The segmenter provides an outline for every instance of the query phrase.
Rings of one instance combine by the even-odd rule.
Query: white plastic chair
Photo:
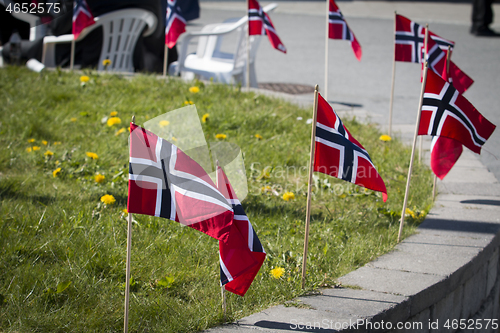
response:
[[[222,23],[206,25],[200,32],[188,32],[184,35],[180,49],[178,61],[171,64],[169,68],[169,73],[175,75],[180,73],[182,77],[189,78],[189,72],[200,78],[208,80],[212,79],[217,82],[232,84],[236,82],[246,83],[247,40],[248,16],[244,16],[236,21],[232,20]],[[249,57],[250,77],[250,87],[258,87],[255,71],[255,59],[261,36],[250,36],[250,53]],[[234,53],[223,52],[221,49],[224,37],[233,32],[239,33],[235,47]],[[189,44],[193,38],[199,38],[197,49],[195,54],[187,54]],[[277,4],[273,3],[263,8],[264,12],[270,12],[276,8]]]
[[[75,42],[80,41],[92,31],[99,27],[103,27],[103,43],[97,68],[98,72],[106,69],[102,62],[106,59],[110,59],[111,63],[107,68],[108,71],[123,72],[133,72],[133,52],[140,33],[141,33],[147,24],[147,28],[143,34],[144,37],[150,35],[155,31],[157,23],[156,15],[146,10],[134,8],[115,11],[105,14],[95,18],[96,23],[84,29],[80,34]],[[46,67],[55,67],[55,45],[61,43],[69,43],[74,41],[74,34],[57,36],[48,36],[44,38],[43,47],[42,61]]]

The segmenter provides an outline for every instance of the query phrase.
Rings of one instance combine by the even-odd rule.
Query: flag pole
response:
[[[420,122],[421,116],[421,112],[423,104],[423,98],[425,90],[428,68],[428,63],[429,62],[425,61],[424,66],[424,72],[423,76],[420,96],[416,122],[412,149],[410,163],[408,173],[403,205],[397,242],[399,243],[401,240],[402,234],[407,203],[408,199],[411,176],[413,166],[416,144]],[[424,45],[427,45],[428,33],[428,26],[427,24]]]
[[[246,86],[248,90],[250,87],[250,27],[249,6],[249,0],[246,1],[247,19],[247,26],[246,43],[247,47],[246,68]]]
[[[225,289],[224,285],[221,285],[221,294],[222,300],[223,318],[223,322],[226,322],[227,313],[226,296]],[[217,158],[216,163],[216,185],[218,188],[219,184],[218,172],[219,166],[219,161]]]
[[[392,137],[392,127],[393,107],[394,98],[395,80],[395,75],[396,59],[395,61],[396,44],[394,40],[393,52],[393,56],[392,75],[391,85],[390,106],[389,112],[388,135]],[[395,10],[394,15],[394,31],[396,31],[396,17],[397,13]]]
[[[225,288],[223,284],[221,287],[222,302],[223,316],[223,320],[224,324],[226,322],[227,314],[226,297]]]
[[[428,28],[428,24],[426,24],[426,36],[424,40],[424,63],[427,62],[428,62],[428,46],[427,48],[428,40],[428,33],[427,35]],[[419,139],[419,153],[418,157],[419,165],[422,161],[423,149],[423,136],[420,136]]]
[[[452,46],[448,45],[448,51],[446,57],[446,81],[449,81],[449,70],[451,54],[451,47]],[[433,185],[433,200],[435,200],[437,192],[437,178],[436,174],[434,174]]]
[[[75,49],[75,40],[74,38],[71,42],[71,46],[70,61],[70,70],[72,70],[74,69],[74,65]]]
[[[319,86],[316,84],[314,95],[313,114],[313,118],[311,140],[310,162],[309,164],[308,187],[306,215],[305,235],[304,242],[304,247],[302,269],[302,290],[305,286],[305,280],[307,260],[308,247],[309,229],[310,220],[311,198],[312,181],[314,161],[315,143],[316,129],[317,115],[318,93]]]
[[[325,46],[325,66],[324,93],[324,97],[328,102],[328,58],[329,38],[329,0],[326,0],[326,25]]]
[[[124,329],[124,333],[128,332],[129,307],[129,303],[130,281],[130,269],[131,253],[132,231],[132,214],[128,211],[128,218],[127,239],[127,243],[126,266],[126,281],[125,296]],[[135,116],[132,116],[132,123],[135,124]]]
[[[164,58],[163,75],[164,77],[167,76],[168,72],[168,47],[167,43],[165,43],[164,52]]]

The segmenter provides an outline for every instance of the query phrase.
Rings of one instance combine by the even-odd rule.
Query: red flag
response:
[[[474,81],[454,63],[451,60],[450,63],[449,74],[447,71],[447,64],[446,66],[447,58],[447,52],[443,51],[433,39],[429,37],[427,48],[429,67],[431,69],[445,80],[453,84],[460,94],[462,94],[471,86]]]
[[[395,61],[405,62],[422,63],[422,58],[425,34],[425,27],[422,26],[401,15],[396,15],[395,20]],[[429,35],[438,45],[442,50],[447,52],[449,45],[453,51],[454,43],[453,41],[447,40],[429,31]]]
[[[166,20],[165,39],[165,43],[168,48],[173,48],[175,45],[180,35],[185,32],[186,21],[182,15],[180,8],[177,4],[177,0],[168,0],[167,3]]]
[[[448,80],[457,90],[460,94],[463,94],[474,82],[474,80],[472,79],[464,72],[452,61],[450,61],[449,71],[448,76]]]
[[[372,162],[367,152],[364,148],[347,130],[334,110],[322,96],[318,94],[317,124],[316,128],[314,170],[355,184],[376,191],[382,192],[384,203],[387,199],[387,192],[385,184]]]
[[[265,35],[267,34],[272,47],[286,54],[286,49],[278,36],[276,31],[270,18],[268,14],[264,12],[257,0],[249,0],[248,3],[249,31],[249,35]]]
[[[74,35],[75,41],[83,29],[95,23],[94,18],[86,1],[87,0],[76,0],[74,2],[72,30],[72,34]]]
[[[444,80],[438,75],[432,71],[428,71],[423,103],[421,119],[418,134],[423,135],[442,136],[459,141],[469,149],[479,154],[482,146],[491,135],[496,126],[483,117],[468,100],[464,97],[449,83]]]
[[[329,38],[332,39],[348,40],[351,41],[351,46],[356,57],[360,62],[362,55],[362,50],[360,45],[354,34],[350,29],[347,24],[340,10],[337,6],[334,0],[329,0],[329,25],[328,29],[329,33]]]
[[[219,241],[220,261],[221,285],[225,285],[225,289],[238,295],[244,296],[264,262],[266,254],[255,232],[222,168],[217,167],[217,186],[219,190],[233,207],[234,213],[234,220],[227,241]]]
[[[127,209],[129,213],[135,213],[161,217],[182,223],[207,234],[216,239],[226,241],[229,235],[234,214],[226,199],[217,189],[208,175],[200,165],[171,143],[140,127],[131,123],[128,201]]]
[[[430,162],[431,168],[436,176],[442,180],[452,168],[461,155],[463,149],[462,145],[459,141],[441,136],[433,136],[431,143],[431,155]]]

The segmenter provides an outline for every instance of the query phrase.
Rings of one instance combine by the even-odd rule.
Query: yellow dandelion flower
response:
[[[262,192],[269,192],[273,189],[269,186],[263,186],[261,189]]]
[[[49,143],[45,140],[43,140],[40,142],[44,145],[47,145]]]
[[[189,88],[189,92],[194,93],[198,93],[200,91],[199,87],[195,86],[193,86]]]
[[[177,139],[177,138],[172,136],[172,140],[175,142],[179,141]]]
[[[129,126],[128,128],[129,134],[131,132],[131,128]]]
[[[62,143],[58,141],[57,141],[52,144],[54,145],[59,145]]]
[[[117,136],[125,132],[127,130],[124,128],[122,128],[116,132],[115,135],[116,136]]]
[[[77,120],[77,118],[75,117],[73,117],[71,118],[70,119],[71,122],[76,122]]]
[[[30,153],[31,151],[32,153],[32,149],[33,148],[30,147],[26,148],[26,152]]]
[[[48,150],[43,154],[46,156],[53,156],[54,154],[52,151]]]
[[[107,67],[108,66],[111,64],[111,60],[109,59],[104,59],[102,62],[103,66]]]
[[[163,120],[159,122],[160,127],[165,127],[169,125],[170,123],[170,122],[166,120]]]
[[[217,139],[226,139],[227,137],[227,135],[223,134],[216,134],[215,137]]]
[[[105,178],[105,176],[101,174],[97,174],[94,178],[94,179],[96,183],[100,183],[104,182]]]
[[[195,103],[191,101],[184,101],[183,105],[191,105]]]
[[[41,149],[40,148],[39,146],[33,146],[32,149],[33,151],[37,151]]]
[[[112,111],[110,114],[111,117],[114,117],[118,115],[118,112],[116,111]]]
[[[283,200],[287,201],[295,199],[295,197],[294,193],[290,192],[285,192],[283,195]]]
[[[124,214],[128,214],[128,210],[127,209],[123,209],[122,211]]]
[[[100,201],[106,204],[112,204],[116,201],[114,197],[114,196],[107,194],[103,196],[100,199]]]
[[[83,75],[84,76],[80,76],[80,82],[85,83],[89,81],[90,80],[89,76]]]
[[[61,172],[62,169],[60,167],[56,169],[52,172],[54,178],[58,176],[57,175]]]
[[[285,269],[281,267],[276,267],[270,271],[271,276],[276,279],[280,279],[284,274],[285,273]]]
[[[32,138],[28,140],[29,143],[33,143],[36,141],[34,140],[36,139]]]
[[[417,218],[417,214],[412,210],[408,208],[406,208],[405,213],[406,216],[410,216],[415,219]]]
[[[96,153],[90,152],[86,152],[86,155],[90,158],[94,160],[98,159],[98,155]]]
[[[390,141],[393,139],[388,135],[384,135],[386,134],[382,135],[379,137],[379,141],[380,140],[385,142]]]
[[[255,138],[259,139],[257,140],[261,140],[264,138],[259,134],[255,134]]]
[[[202,122],[205,123],[209,120],[209,114],[207,113],[203,115],[202,118]]]
[[[60,161],[58,160],[56,160],[55,163],[56,166],[60,164]]]
[[[113,125],[119,124],[121,123],[121,119],[118,117],[110,117],[107,121],[107,125],[110,127],[115,126]]]

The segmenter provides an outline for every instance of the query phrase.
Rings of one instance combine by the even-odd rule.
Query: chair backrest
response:
[[[247,53],[248,41],[250,45],[249,60],[249,64],[252,65],[255,61],[256,56],[258,47],[260,45],[261,35],[250,35],[247,42],[247,35],[248,25],[246,24],[242,26],[242,30],[239,37],[238,44],[235,54],[234,59],[233,72],[238,72],[246,66]]]
[[[139,36],[147,24],[148,28],[143,35],[146,36],[154,32],[157,22],[156,16],[152,13],[142,9],[134,8],[132,9],[125,9],[111,12],[100,16],[96,19],[96,23],[92,26],[92,30],[100,26],[103,28],[103,44],[97,70],[101,71],[105,70],[119,72],[134,72],[133,61],[133,53]],[[102,61],[108,59],[112,62],[106,68]]]

